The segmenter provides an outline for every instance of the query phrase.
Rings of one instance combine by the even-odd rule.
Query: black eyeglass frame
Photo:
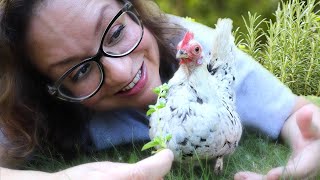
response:
[[[84,60],[80,63],[72,67],[68,70],[52,85],[47,85],[49,94],[59,99],[70,102],[80,102],[84,100],[88,99],[95,95],[100,89],[102,86],[104,79],[105,73],[104,75],[104,70],[103,66],[100,61],[101,57],[105,56],[107,57],[118,58],[123,57],[129,54],[135,50],[139,45],[143,37],[144,31],[143,25],[140,16],[136,10],[134,8],[131,2],[124,0],[125,4],[124,5],[120,10],[113,18],[108,25],[102,36],[102,37],[99,48],[97,54],[91,57]],[[132,12],[132,14],[136,16],[140,24],[142,32],[141,31],[141,36],[139,40],[133,48],[127,52],[122,54],[117,55],[111,54],[106,53],[103,49],[103,43],[107,33],[110,29],[114,22],[125,12]],[[73,98],[65,95],[59,91],[59,87],[60,87],[62,82],[73,70],[86,63],[90,62],[91,61],[92,61],[96,62],[99,68],[102,77],[96,89],[90,94],[86,96],[77,98]]]

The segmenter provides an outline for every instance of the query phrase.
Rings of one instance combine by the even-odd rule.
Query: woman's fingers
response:
[[[142,179],[159,179],[163,177],[170,171],[173,160],[173,154],[171,150],[165,149],[156,154],[141,161],[137,162],[131,170],[131,177],[133,177],[133,179],[140,179],[142,176]]]
[[[305,107],[300,110],[299,111],[296,116],[297,122],[297,124],[300,130],[303,137],[307,139],[310,139],[320,137],[320,133],[319,128],[316,124],[320,122],[319,112],[318,112],[313,109],[315,107],[306,106],[308,107]]]
[[[314,176],[319,171],[320,167],[319,160],[320,162],[320,153],[319,155],[320,147],[320,140],[315,140],[298,153],[296,156],[289,160],[288,164],[284,167],[281,167],[275,168],[269,171],[267,175],[268,179],[268,180],[279,179],[280,177],[286,179],[297,179],[310,178]]]
[[[235,180],[264,180],[264,176],[261,174],[256,173],[248,171],[242,171],[244,172],[239,172],[235,174],[234,179]]]

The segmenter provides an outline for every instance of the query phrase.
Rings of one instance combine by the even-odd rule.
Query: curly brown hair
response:
[[[2,166],[12,166],[25,159],[31,154],[38,145],[47,140],[54,144],[62,151],[67,151],[71,152],[76,147],[87,146],[89,142],[84,137],[87,121],[90,116],[90,111],[79,104],[73,104],[56,100],[47,94],[46,85],[50,80],[34,68],[28,59],[28,54],[24,51],[26,30],[27,30],[29,21],[39,4],[47,1],[43,0],[3,0],[0,4],[2,10],[0,55],[1,59],[0,70],[0,124],[1,130],[4,136],[0,149]],[[161,57],[160,62],[160,74],[162,81],[166,81],[171,78],[178,65],[174,57],[176,44],[172,43],[174,39],[180,39],[184,29],[177,25],[169,23],[167,17],[152,0],[134,0],[132,3],[140,15],[144,26],[150,30],[157,40]]]

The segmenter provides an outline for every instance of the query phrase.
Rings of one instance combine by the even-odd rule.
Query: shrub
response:
[[[255,14],[248,13],[248,18],[243,18],[245,23],[246,29],[246,33],[239,33],[238,42],[239,47],[251,55],[264,66],[275,75],[283,82],[291,88],[294,93],[301,95],[320,95],[320,19],[319,10],[320,2],[313,0],[302,1],[296,0],[290,0],[289,2],[280,2],[275,14],[275,21],[264,19]],[[260,28],[263,24],[267,24],[267,29]]]

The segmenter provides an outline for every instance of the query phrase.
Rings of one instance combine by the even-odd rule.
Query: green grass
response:
[[[213,166],[207,162],[202,162],[200,167],[193,164],[189,164],[187,165],[178,163],[174,163],[173,167],[169,174],[165,178],[174,180],[179,179],[183,180],[188,179],[232,179],[235,173],[239,171],[246,170],[265,173],[271,168],[281,165],[284,165],[288,158],[289,154],[289,148],[286,146],[272,141],[265,137],[246,132],[245,132],[239,146],[234,154],[224,159],[224,169],[222,175],[216,177],[213,173]],[[84,163],[102,161],[109,161],[133,163],[151,155],[151,151],[140,151],[143,144],[136,144],[118,147],[115,149],[87,155],[80,153],[78,154],[76,159],[66,162],[62,157],[58,158],[54,158],[47,155],[37,154],[34,159],[35,160],[25,166],[26,169],[39,170],[49,172],[53,172]]]
[[[271,168],[285,165],[290,155],[290,148],[287,146],[279,142],[270,140],[269,138],[250,131],[245,130],[239,145],[234,154],[224,159],[224,169],[222,174],[218,176],[214,175],[212,165],[208,162],[202,162],[200,167],[192,164],[187,165],[178,163],[174,163],[172,169],[166,177],[165,179],[174,180],[197,179],[215,179],[228,180],[233,179],[234,174],[239,171],[252,171],[262,173],[268,172]],[[53,172],[84,163],[102,161],[108,161],[132,163],[136,162],[151,155],[151,151],[140,151],[144,143],[139,143],[137,144],[133,144],[117,147],[113,149],[90,154],[84,154],[79,152],[74,160],[66,162],[61,156],[57,158],[57,154],[51,155],[45,155],[38,153],[32,162],[28,163],[24,168],[28,169],[45,171],[48,172]],[[307,99],[320,106],[320,97],[308,96]]]
[[[252,171],[261,173],[265,173],[272,168],[285,165],[290,155],[290,151],[289,147],[276,141],[273,141],[266,137],[261,135],[258,135],[252,132],[245,131],[241,141],[235,153],[229,156],[224,159],[224,169],[222,174],[218,176],[214,175],[212,165],[207,162],[202,162],[200,167],[189,164],[187,165],[178,163],[174,163],[172,169],[166,177],[165,179],[174,180],[197,179],[217,179],[226,180],[233,179],[234,174],[239,171]],[[57,154],[51,157],[47,155],[39,154],[36,155],[34,160],[25,166],[26,169],[39,170],[49,172],[53,172],[84,163],[102,161],[108,161],[132,163],[136,162],[151,155],[151,151],[139,151],[144,143],[117,147],[117,148],[106,151],[102,151],[98,153],[94,153],[89,155],[80,153],[77,156],[74,160],[67,162],[62,157],[56,158]],[[313,98],[311,98],[320,106],[320,98]]]

